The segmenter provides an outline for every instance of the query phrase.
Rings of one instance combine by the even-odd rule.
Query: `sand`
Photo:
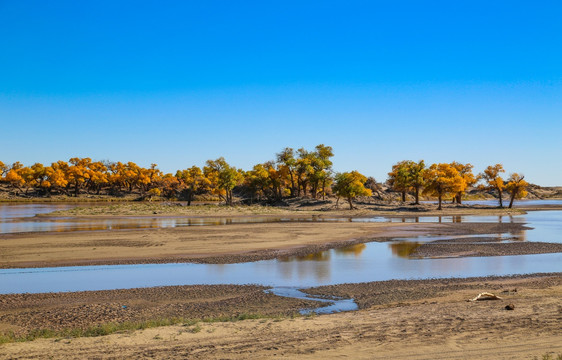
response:
[[[173,316],[188,319],[207,317],[236,317],[242,314],[253,314],[263,318],[231,322],[191,323],[121,332],[99,337],[58,337],[0,345],[0,359],[156,358],[161,359],[268,359],[272,357],[308,359],[344,358],[361,359],[532,359],[548,352],[562,353],[562,273],[496,278],[374,282],[361,284],[344,284],[306,290],[311,293],[355,298],[361,310],[355,312],[295,318],[294,314],[303,307],[316,306],[307,301],[281,298],[264,293],[261,286],[190,286],[51,294],[0,295],[0,332],[12,331],[25,335],[37,329],[57,330],[101,325],[110,322],[157,320]],[[0,235],[0,268],[183,261],[226,263],[298,254],[351,244],[424,234],[443,235],[517,233],[525,229],[522,224],[412,223],[290,223],[244,224],[165,229]],[[454,255],[470,246],[483,246],[477,241],[467,244],[461,241],[437,242],[425,255]],[[504,300],[475,302],[465,301],[484,291],[498,294]],[[518,245],[517,249],[508,249],[511,255],[535,250]],[[488,249],[506,252],[506,247],[492,243]],[[512,312],[504,309],[509,303],[516,307]],[[454,214],[464,214],[462,210],[456,209]],[[357,210],[355,216],[363,214],[363,210]]]
[[[95,358],[99,359],[122,358],[135,359],[146,358],[169,359],[268,359],[274,357],[286,358],[319,359],[343,358],[362,359],[531,359],[549,352],[562,353],[562,335],[560,326],[562,319],[562,273],[506,278],[453,279],[417,281],[396,281],[377,283],[353,284],[317,289],[323,293],[352,293],[363,298],[361,311],[299,318],[245,320],[236,322],[208,323],[169,326],[119,333],[101,337],[39,339],[31,342],[0,344],[0,359],[35,359],[42,358],[71,359]],[[482,291],[495,292],[504,300],[466,302]],[[505,310],[506,304],[514,304],[515,311]],[[239,307],[253,306],[252,301]],[[238,289],[239,295],[244,293],[244,289]],[[48,311],[46,305],[38,309]]]
[[[355,240],[394,235],[400,236],[421,231],[432,226],[425,225],[417,227],[403,224],[391,225],[376,223],[269,223],[265,224],[243,224],[208,226],[198,226],[179,228],[112,231],[93,231],[58,233],[13,234],[0,236],[0,268],[104,264],[145,263],[196,261],[223,256],[225,263],[230,258],[240,261],[271,257],[273,251],[276,255],[291,254],[310,246],[332,247],[349,243]],[[309,253],[315,248],[308,248]]]
[[[394,237],[409,237],[424,234],[438,235],[519,233],[526,228],[520,223],[397,223],[305,222],[301,223],[269,223],[218,225],[136,230],[102,231],[81,231],[54,233],[25,233],[0,235],[0,268],[50,267],[59,266],[117,264],[187,262],[210,263],[230,263],[254,261],[289,256],[300,256],[333,248],[373,241],[387,241]],[[469,248],[485,248],[486,255],[511,255],[556,252],[562,251],[560,244],[547,244],[522,243],[518,245],[500,244],[489,246],[479,244],[465,245],[465,253],[479,254],[484,251]],[[456,248],[447,250],[445,244],[433,247],[436,253],[431,254],[431,248],[423,253],[424,256],[455,256],[463,252]]]

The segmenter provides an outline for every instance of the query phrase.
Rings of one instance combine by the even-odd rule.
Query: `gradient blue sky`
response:
[[[318,2],[288,1],[152,1],[0,1],[0,160],[6,162],[45,163],[77,156],[98,160],[133,161],[145,166],[155,162],[167,173],[222,156],[234,166],[250,169],[254,164],[270,160],[285,146],[310,148],[322,142],[335,148],[334,167],[336,171],[358,170],[383,182],[392,164],[403,159],[425,159],[427,163],[457,161],[474,163],[476,172],[501,161],[508,172],[523,172],[529,181],[543,185],[562,185],[562,2],[496,1],[364,1]]]

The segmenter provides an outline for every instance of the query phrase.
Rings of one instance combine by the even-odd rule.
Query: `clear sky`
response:
[[[503,163],[507,172],[523,172],[531,183],[562,186],[562,2],[558,1],[309,1],[48,1],[0,0],[0,160],[6,162],[45,163],[77,156],[96,160],[133,161],[145,166],[156,162],[163,171],[170,172],[222,156],[232,165],[246,169],[273,158],[284,147],[313,149],[320,142],[333,147],[335,171],[358,170],[383,182],[393,162],[424,159],[426,163],[458,161],[474,163],[477,173],[490,164]]]

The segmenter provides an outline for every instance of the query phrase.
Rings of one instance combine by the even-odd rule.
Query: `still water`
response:
[[[390,242],[360,244],[302,256],[237,264],[161,264],[93,266],[0,270],[0,293],[28,293],[95,290],[174,285],[212,284],[260,284],[289,289],[343,283],[352,283],[396,279],[412,279],[520,274],[543,272],[562,272],[562,254],[549,254],[491,257],[478,257],[435,259],[412,259],[408,255],[413,247],[422,242],[447,238],[443,237],[418,236],[411,238],[397,238]],[[267,218],[249,219],[239,218],[212,220],[226,225],[239,221],[348,221],[401,222],[513,222],[524,223],[533,229],[509,233],[477,236],[497,237],[501,241],[527,241],[562,242],[562,211],[535,211],[524,215],[510,216],[476,216],[389,218],[384,217],[335,219],[304,218],[300,219]],[[53,206],[70,206],[66,205],[9,205],[9,209],[1,205],[2,231],[9,232],[10,224],[28,221],[35,213],[52,211]],[[205,219],[140,219],[125,219],[131,222],[153,220],[158,224],[169,224],[175,226],[211,225]]]
[[[345,217],[331,218],[312,216],[298,218],[270,217],[263,217],[255,216],[251,217],[213,218],[179,217],[132,217],[86,218],[64,217],[34,216],[40,214],[46,214],[53,211],[68,209],[77,206],[82,206],[88,204],[0,204],[0,234],[32,232],[98,231],[187,227],[191,226],[224,225],[247,223],[285,222],[399,222],[416,223],[420,222],[427,223],[496,222],[520,222],[526,220],[520,217],[500,216],[442,216],[388,217],[380,216],[356,218]],[[544,204],[556,201],[562,205],[562,200],[541,200]],[[532,200],[536,203],[539,200]]]
[[[492,257],[479,257],[436,259],[411,259],[393,254],[391,243],[368,243],[362,251],[351,249],[344,251],[335,249],[305,257],[236,264],[163,264],[96,266],[0,270],[0,293],[30,293],[110,289],[178,285],[209,284],[260,284],[278,287],[306,287],[345,283],[353,283],[397,279],[414,279],[518,274],[562,271],[562,253],[550,254]]]

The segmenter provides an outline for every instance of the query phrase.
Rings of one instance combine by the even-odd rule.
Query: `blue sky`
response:
[[[320,142],[335,147],[334,168],[338,171],[358,170],[383,181],[392,164],[403,159],[425,159],[427,163],[457,161],[474,163],[476,172],[501,161],[508,172],[523,172],[529,181],[543,185],[562,185],[562,21],[562,2],[454,2],[446,1],[284,2],[182,1],[175,2],[73,1],[0,1],[0,160],[47,163],[76,156],[135,162],[145,166],[156,162],[163,171],[173,171],[223,156],[234,166],[250,169],[254,164],[272,159],[284,146],[312,148]]]

